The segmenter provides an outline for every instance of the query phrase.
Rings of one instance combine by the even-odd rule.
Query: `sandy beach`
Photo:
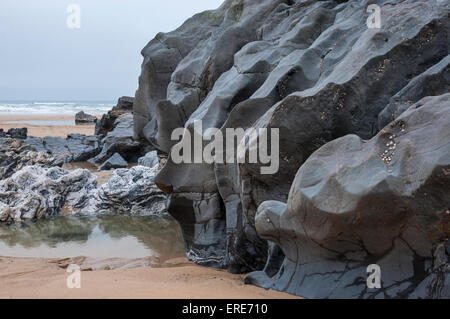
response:
[[[0,257],[0,298],[109,298],[196,299],[215,299],[228,298],[237,299],[288,298],[292,299],[297,297],[272,290],[266,290],[253,286],[243,284],[242,275],[234,275],[222,270],[218,270],[199,266],[189,262],[184,258],[178,258],[167,261],[159,268],[147,268],[141,267],[125,269],[81,271],[81,289],[67,289],[66,281],[70,273],[66,272],[67,259],[16,258]]]
[[[40,137],[50,136],[61,137],[65,137],[71,133],[76,133],[88,135],[94,135],[95,125],[75,125],[74,119],[75,115],[38,114],[0,114],[0,128],[6,131],[11,128],[16,128],[27,127],[29,136]],[[68,125],[65,123],[62,125],[55,125],[50,122],[52,122],[56,124],[66,122],[73,122],[73,125]],[[32,124],[37,122],[44,124],[44,125]],[[94,115],[98,117],[102,115]]]

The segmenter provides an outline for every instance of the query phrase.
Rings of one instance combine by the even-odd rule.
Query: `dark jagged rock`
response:
[[[128,163],[123,158],[123,157],[119,155],[121,154],[115,153],[99,167],[99,170],[107,170],[119,168],[124,168],[128,167]]]
[[[141,143],[133,139],[133,114],[123,114],[116,119],[115,128],[102,139],[102,148],[100,153],[91,160],[93,163],[101,164],[115,153],[120,154],[127,162],[137,162],[137,160],[142,154]]]
[[[158,169],[139,166],[129,169],[117,169],[106,184],[98,185],[96,176],[86,169],[78,169],[71,172],[59,167],[46,168],[42,166],[26,166],[9,177],[0,181],[0,222],[17,222],[38,219],[62,214],[79,215],[120,214],[147,215],[166,214],[166,196],[152,181]]]
[[[94,116],[87,114],[82,111],[79,111],[75,116],[75,123],[79,124],[94,123],[97,121],[97,118]]]
[[[319,149],[300,167],[290,191],[287,204],[272,201],[264,202],[259,206],[255,223],[259,235],[279,245],[287,256],[274,281],[260,272],[248,275],[245,281],[310,298],[450,298],[450,275],[449,254],[445,250],[450,232],[450,126],[450,94],[436,97],[427,97],[412,106],[369,141],[365,141],[354,135],[349,135],[330,142]],[[366,285],[367,266],[374,263],[381,267],[381,289],[368,289]]]
[[[27,138],[27,132],[28,132],[27,128],[12,128],[8,130],[6,134],[10,137],[12,138],[25,139]]]
[[[151,168],[158,166],[159,168],[159,159],[157,153],[157,151],[153,151],[149,152],[144,156],[138,159],[138,165],[145,166]]]
[[[108,113],[103,115],[101,119],[96,122],[95,131],[95,135],[99,135],[106,136],[107,133],[111,131],[115,128],[115,123],[118,117],[123,114],[132,112],[134,101],[134,97],[121,97],[118,101],[117,105],[111,109]]]
[[[6,134],[3,129],[0,128],[0,138],[2,138],[6,137]]]
[[[426,95],[442,94],[441,89],[449,86],[444,66],[448,54],[449,5],[444,1],[435,0],[427,1],[321,1],[227,0],[219,9],[198,14],[171,33],[159,34],[142,51],[144,60],[134,107],[135,137],[145,138],[158,150],[169,154],[176,141],[170,139],[174,128],[182,127],[193,136],[203,136],[208,128],[219,128],[223,132],[228,128],[279,128],[280,167],[276,174],[262,175],[261,168],[266,164],[206,164],[175,164],[169,155],[167,163],[155,179],[159,187],[170,194],[168,211],[181,223],[188,256],[196,262],[229,269],[234,272],[276,268],[282,257],[257,235],[254,224],[257,207],[265,200],[286,201],[290,187],[299,168],[311,154],[326,143],[348,134],[354,134],[368,140],[378,133],[379,115],[399,92],[410,85],[416,93],[411,95],[411,104]],[[382,23],[380,29],[368,29],[366,22],[368,17],[367,6],[375,3],[381,7]],[[203,131],[194,131],[195,120],[202,120]],[[420,79],[433,78],[433,83]]]
[[[37,152],[21,139],[4,138],[0,138],[0,180],[8,178],[18,171],[27,166],[35,165],[45,167],[62,166],[64,162],[64,158],[62,157],[49,155],[45,152]]]
[[[44,152],[54,156],[63,157],[65,162],[76,162],[85,161],[94,157],[100,153],[101,149],[101,140],[99,136],[88,136],[80,134],[69,134],[67,138],[57,137],[43,137],[45,138],[29,137],[26,139],[26,143],[30,145],[33,149],[39,152]]]
[[[142,166],[135,166],[130,169],[119,169],[115,170],[113,175],[106,184],[102,185],[94,195],[95,200],[81,212],[85,214],[120,214],[149,215],[166,214],[166,196],[154,183],[154,177],[158,171],[157,167],[150,168]]]
[[[98,187],[96,177],[87,170],[80,169],[70,173],[64,169],[59,167],[45,168],[41,166],[27,166],[13,174],[10,178],[0,181],[0,222],[20,221],[38,219],[61,214],[64,206],[65,208],[72,207],[76,210],[83,206],[89,196]]]

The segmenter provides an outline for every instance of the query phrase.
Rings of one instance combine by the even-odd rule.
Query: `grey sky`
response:
[[[173,30],[195,13],[219,7],[223,0],[69,0],[0,0],[0,100],[113,100],[122,95],[134,95],[137,88],[142,58],[140,54],[141,49],[160,31],[165,32]],[[71,3],[79,4],[81,8],[81,29],[69,29],[66,24],[67,17],[66,8]]]

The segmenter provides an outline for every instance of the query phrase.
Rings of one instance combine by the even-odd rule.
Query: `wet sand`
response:
[[[178,258],[167,261],[158,268],[141,267],[109,270],[94,270],[81,272],[81,288],[68,289],[66,283],[67,277],[71,274],[66,272],[66,267],[71,261],[64,259],[16,258],[0,257],[0,298],[109,298],[194,299],[206,298],[211,299],[229,298],[233,299],[292,298],[296,297],[287,294],[243,284],[242,275],[234,275],[222,270],[218,270],[199,266],[189,262],[184,258]]]
[[[61,137],[67,137],[68,134],[72,133],[76,133],[88,135],[93,135],[95,130],[95,125],[75,125],[74,115],[39,114],[40,115],[32,114],[29,115],[25,114],[0,114],[0,127],[5,131],[11,128],[18,128],[27,127],[29,136],[40,137],[50,136]],[[56,124],[63,122],[73,122],[73,125],[52,125],[51,121]],[[50,121],[48,124],[41,125],[31,124],[34,122],[47,122]],[[97,115],[95,116],[99,117],[102,115]],[[8,123],[13,122],[15,123]]]

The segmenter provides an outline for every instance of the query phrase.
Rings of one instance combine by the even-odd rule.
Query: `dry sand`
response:
[[[296,298],[287,294],[243,284],[242,275],[234,275],[224,271],[195,265],[183,258],[171,259],[160,268],[146,268],[142,267],[127,269],[81,271],[81,289],[68,289],[66,283],[67,277],[71,274],[66,272],[67,260],[59,259],[15,258],[0,257],[0,298],[112,298],[197,299],[219,299],[224,298],[231,299]]]
[[[18,121],[22,122],[33,121],[74,121],[74,115],[41,114],[37,115],[33,114],[29,115],[25,114],[0,114],[0,128],[6,131],[11,128],[16,128],[27,127],[29,136],[40,137],[50,136],[61,137],[67,137],[68,134],[72,133],[76,133],[88,135],[94,135],[95,125],[38,125],[26,123],[7,123],[12,121],[16,122]]]

